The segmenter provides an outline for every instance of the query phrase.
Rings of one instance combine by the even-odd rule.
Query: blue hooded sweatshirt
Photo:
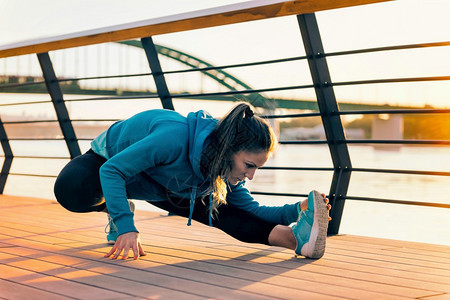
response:
[[[127,232],[138,231],[134,225],[133,214],[130,210],[127,199],[137,199],[149,201],[166,201],[168,190],[172,195],[191,200],[189,224],[192,217],[193,206],[195,199],[204,195],[207,191],[208,185],[200,170],[201,157],[207,138],[215,127],[218,121],[202,110],[191,114],[185,117],[178,113],[170,110],[157,109],[141,112],[126,120],[116,122],[108,129],[91,142],[92,151],[108,159],[100,169],[100,179],[108,211],[118,229],[119,235]],[[298,203],[275,207],[261,206],[253,198],[245,187],[244,181],[232,186],[227,195],[227,202],[260,217],[265,220],[286,225],[296,221],[298,217]]]

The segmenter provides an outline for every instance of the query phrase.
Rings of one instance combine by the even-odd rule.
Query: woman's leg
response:
[[[278,224],[266,221],[248,212],[229,204],[219,206],[218,212],[212,220],[213,226],[223,231],[233,237],[243,242],[252,243],[258,243],[270,245],[269,236],[272,231]],[[172,200],[156,202],[148,202],[153,205],[170,212],[187,218],[189,215],[189,199],[170,198]],[[208,205],[203,204],[201,200],[197,200],[195,206],[193,214],[193,219],[206,225],[209,225],[209,216]]]
[[[268,238],[269,242],[270,245],[275,246],[283,247],[288,249],[295,250],[297,245],[297,242],[291,227],[283,225],[276,225],[270,233]]]
[[[88,152],[71,160],[63,169],[60,173],[55,182],[54,191],[57,201],[64,207],[70,211],[77,212],[83,212],[102,211],[106,208],[101,187],[99,175],[99,169],[106,159],[89,150]]]
[[[331,207],[328,203],[328,199],[323,195],[314,190],[300,205],[303,215],[293,227],[273,223],[265,221],[246,211],[240,209],[229,204],[218,207],[219,214],[213,220],[213,226],[218,228],[230,235],[241,241],[251,243],[258,243],[295,250],[296,254],[312,258],[320,258],[323,254],[325,250],[325,246],[327,223],[329,220],[328,211]],[[150,203],[168,211],[184,217],[189,217],[189,200],[183,199],[172,199],[160,202]],[[207,225],[209,223],[209,219],[207,206],[200,201],[196,201],[193,215],[193,219]],[[315,222],[316,214],[319,221]],[[316,224],[318,228],[313,229]],[[306,246],[305,252],[302,250]]]

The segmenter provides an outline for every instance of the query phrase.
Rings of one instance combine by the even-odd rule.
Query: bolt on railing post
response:
[[[1,144],[4,154],[5,159],[4,160],[0,175],[0,194],[4,194],[3,193],[9,173],[12,164],[13,158],[13,153],[11,149],[5,128],[4,128],[2,120],[0,118],[0,138]]]
[[[172,97],[168,89],[162,69],[158,57],[158,53],[154,43],[151,37],[141,38],[141,42],[146,54],[147,59],[149,63],[152,74],[155,82],[158,95],[160,98],[163,108],[167,109],[174,110],[174,106],[172,101]]]
[[[351,174],[351,163],[347,145],[345,142],[345,135],[340,116],[337,112],[339,111],[334,92],[331,82],[331,78],[326,60],[318,26],[315,14],[304,14],[297,16],[312,78],[315,89],[318,105],[328,144],[334,167],[334,171],[329,196],[332,207],[330,214],[332,220],[329,225],[328,234],[334,234],[338,233]]]
[[[48,53],[38,53],[37,56],[42,70],[47,90],[51,98],[61,130],[67,145],[71,159],[81,154],[77,139],[64,101],[62,92],[58,81],[54,71],[53,66]]]

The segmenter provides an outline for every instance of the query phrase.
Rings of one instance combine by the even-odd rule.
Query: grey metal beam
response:
[[[331,84],[331,78],[327,64],[315,14],[305,14],[297,16],[310,70],[320,112],[334,168],[334,171],[329,194],[330,202],[332,209],[330,213],[332,220],[329,225],[328,234],[336,234],[338,233],[350,179],[351,171],[351,163],[340,115],[336,114],[339,110],[333,88]]]
[[[4,194],[3,193],[9,173],[12,164],[13,158],[13,153],[10,146],[6,131],[3,125],[3,123],[0,118],[0,139],[2,148],[4,153],[4,157],[5,157],[0,175],[0,194]]]
[[[53,66],[48,53],[39,53],[37,55],[44,77],[47,90],[51,97],[60,127],[67,145],[71,159],[81,154],[80,148],[69,116],[67,108],[64,101],[62,92],[53,68]]]
[[[158,95],[162,103],[163,108],[168,109],[174,110],[173,101],[172,103],[172,98],[168,89],[162,69],[158,57],[158,53],[155,45],[151,37],[141,38],[141,42],[146,54],[156,86]]]

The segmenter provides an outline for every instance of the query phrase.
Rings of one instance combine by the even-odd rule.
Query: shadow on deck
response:
[[[135,217],[147,255],[137,260],[115,260],[103,258],[109,247],[105,242],[104,228],[106,219],[101,213],[79,214],[67,212],[53,201],[13,196],[0,196],[0,298],[13,299],[130,299],[141,298],[186,299],[341,299],[409,299],[413,298],[450,299],[450,247],[365,237],[341,235],[328,238],[326,254],[320,261],[294,257],[291,251],[275,247],[241,243],[217,230],[194,222],[192,227],[186,227],[186,220],[178,217],[169,217],[155,212],[137,211]]]

